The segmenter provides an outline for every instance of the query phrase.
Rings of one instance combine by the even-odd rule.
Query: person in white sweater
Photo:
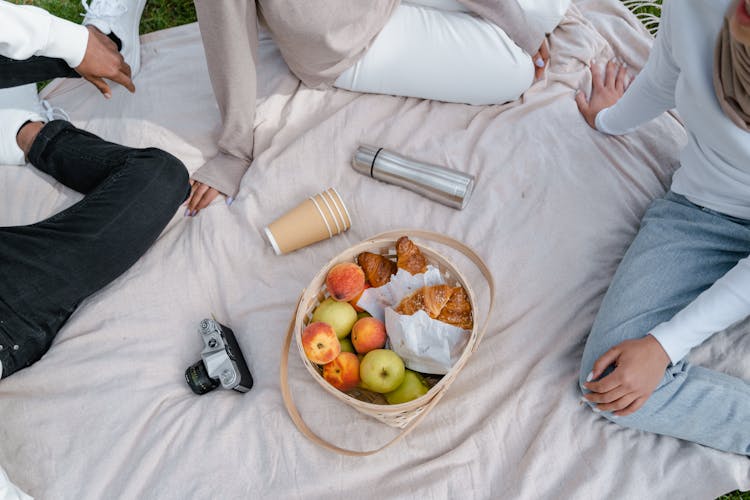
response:
[[[42,9],[0,1],[0,168],[26,167],[28,163],[85,196],[80,202],[42,221],[24,226],[0,227],[0,377],[5,378],[35,363],[46,353],[58,331],[81,302],[127,270],[151,246],[189,192],[188,174],[182,162],[157,148],[136,149],[110,143],[57,118],[59,113],[40,103],[34,82],[64,76],[87,78],[106,98],[112,93],[107,78],[135,91],[131,77],[139,64],[138,25],[145,0],[91,0],[83,27],[55,17]]]
[[[604,298],[585,346],[580,374],[583,400],[601,415],[621,425],[676,437],[737,454],[750,455],[750,382],[686,362],[685,357],[693,347],[750,315],[750,63],[750,14],[745,0],[664,0],[660,29],[646,65],[626,91],[626,67],[611,60],[603,72],[592,64],[593,87],[589,99],[580,91],[575,97],[581,113],[590,125],[605,134],[625,134],[674,107],[688,130],[688,142],[680,155],[681,166],[674,174],[670,191],[649,206],[636,237],[627,251]]]

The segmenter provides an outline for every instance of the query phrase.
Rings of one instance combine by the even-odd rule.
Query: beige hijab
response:
[[[733,15],[739,3],[746,0],[734,0],[725,16],[724,23],[718,39],[715,52],[714,73],[714,85],[716,94],[723,112],[739,127],[746,131],[750,131],[750,51],[746,33],[740,33],[740,29],[733,20]]]

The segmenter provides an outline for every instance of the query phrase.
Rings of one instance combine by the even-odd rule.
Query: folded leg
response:
[[[27,226],[0,228],[0,359],[4,376],[30,365],[45,353],[57,332],[82,300],[111,282],[136,262],[153,243],[189,193],[188,174],[181,162],[166,152],[154,148],[134,149],[107,142],[66,122],[54,121],[44,126],[29,151],[29,162],[64,184],[86,195],[82,200],[65,210],[43,221]]]
[[[580,374],[581,387],[596,360],[609,349],[625,340],[643,337],[654,327],[672,317],[750,253],[750,222],[723,216],[695,205],[678,195],[669,192],[665,198],[656,200],[647,211],[637,236],[625,255],[606,294],[586,344]],[[632,415],[616,417],[604,411],[602,415],[621,425],[687,440],[729,452],[750,455],[750,384],[738,378],[680,361],[668,367],[660,384],[644,405]]]

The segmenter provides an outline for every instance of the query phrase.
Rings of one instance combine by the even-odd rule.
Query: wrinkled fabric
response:
[[[580,404],[577,379],[584,342],[603,296],[648,204],[668,186],[685,133],[668,113],[626,137],[608,137],[591,129],[578,114],[573,91],[591,84],[586,62],[621,55],[631,68],[640,68],[648,55],[650,37],[616,0],[586,0],[577,2],[550,38],[551,62],[545,80],[535,83],[519,103],[479,107],[303,87],[287,68],[270,38],[262,35],[258,53],[258,110],[255,126],[255,164],[243,180],[237,200],[229,208],[219,199],[193,219],[176,215],[154,246],[126,274],[80,305],[43,359],[0,383],[0,462],[20,488],[37,498],[95,499],[112,497],[153,499],[264,498],[714,498],[733,489],[750,489],[748,459],[673,439],[625,429],[601,419]],[[283,407],[279,383],[280,350],[300,292],[329,260],[347,248],[379,232],[403,226],[435,230],[463,241],[484,256],[498,284],[497,300],[485,337],[438,405],[405,440],[370,458],[344,458],[318,447],[299,433]],[[119,87],[106,104],[85,81],[54,82],[44,95],[69,111],[75,124],[130,147],[158,146],[176,155],[193,171],[218,152],[214,137],[220,125],[195,25],[144,36],[143,65],[134,96]],[[461,212],[354,172],[349,160],[359,142],[383,146],[407,156],[474,174],[478,182],[469,205]],[[338,445],[359,449],[378,448],[397,432],[332,398],[309,375],[296,351],[289,353],[290,388],[302,415],[315,432]],[[264,226],[305,198],[333,185],[340,190],[354,223],[346,233],[284,256],[276,256],[261,234]],[[248,394],[221,391],[195,396],[184,381],[184,369],[199,359],[202,342],[197,332],[198,321],[212,315],[235,331],[256,383]],[[0,167],[1,225],[39,219],[74,201],[77,196],[30,168]],[[748,324],[716,335],[694,355],[694,362],[750,378]],[[468,260],[434,245],[461,267],[479,299],[477,322],[486,315],[487,289]]]

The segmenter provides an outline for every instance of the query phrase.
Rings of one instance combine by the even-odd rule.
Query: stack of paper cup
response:
[[[351,220],[348,211],[339,194],[334,187],[310,197],[266,227],[264,231],[267,238],[277,255],[285,254],[317,242],[330,238],[347,230],[351,227]]]

